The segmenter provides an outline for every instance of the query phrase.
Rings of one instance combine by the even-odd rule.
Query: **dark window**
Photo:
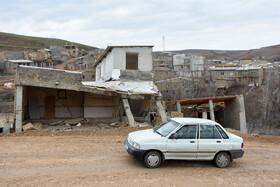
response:
[[[126,55],[126,69],[129,70],[138,70],[138,53],[127,52]]]
[[[66,94],[66,90],[59,90],[57,91],[58,93],[58,99],[66,99],[67,98]]]
[[[224,139],[228,139],[229,138],[222,128],[220,126],[216,125],[216,127]]]
[[[240,82],[242,80],[240,76],[239,79]]]
[[[196,125],[186,125],[188,126],[184,126],[176,132],[178,139],[196,139],[197,129]]]
[[[200,139],[222,139],[222,138],[217,130],[214,126],[210,125],[200,125]]]
[[[224,71],[221,71],[221,75],[224,75]]]

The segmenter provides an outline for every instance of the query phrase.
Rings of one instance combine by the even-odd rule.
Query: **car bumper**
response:
[[[234,159],[241,158],[244,154],[244,150],[242,149],[238,150],[230,150],[230,152],[233,160]]]
[[[144,150],[134,148],[134,147],[129,144],[127,139],[126,138],[125,144],[125,148],[128,153],[131,157],[135,159],[142,160],[143,156],[145,152]]]

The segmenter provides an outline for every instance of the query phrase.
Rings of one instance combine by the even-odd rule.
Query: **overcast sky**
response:
[[[57,38],[94,46],[104,48],[108,45],[154,45],[154,51],[163,50],[163,35],[165,38],[165,50],[194,49],[247,49],[258,48],[271,45],[280,44],[280,0],[274,0],[164,0],[94,0],[67,0],[63,1],[55,0],[42,1],[34,0],[1,0],[0,13],[0,31],[33,36]]]

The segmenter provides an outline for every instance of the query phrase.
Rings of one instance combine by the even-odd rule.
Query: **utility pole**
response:
[[[163,35],[163,51],[165,51],[165,37]]]

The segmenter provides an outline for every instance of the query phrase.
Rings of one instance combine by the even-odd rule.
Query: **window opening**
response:
[[[126,55],[126,69],[129,70],[138,70],[138,53],[127,52]]]

